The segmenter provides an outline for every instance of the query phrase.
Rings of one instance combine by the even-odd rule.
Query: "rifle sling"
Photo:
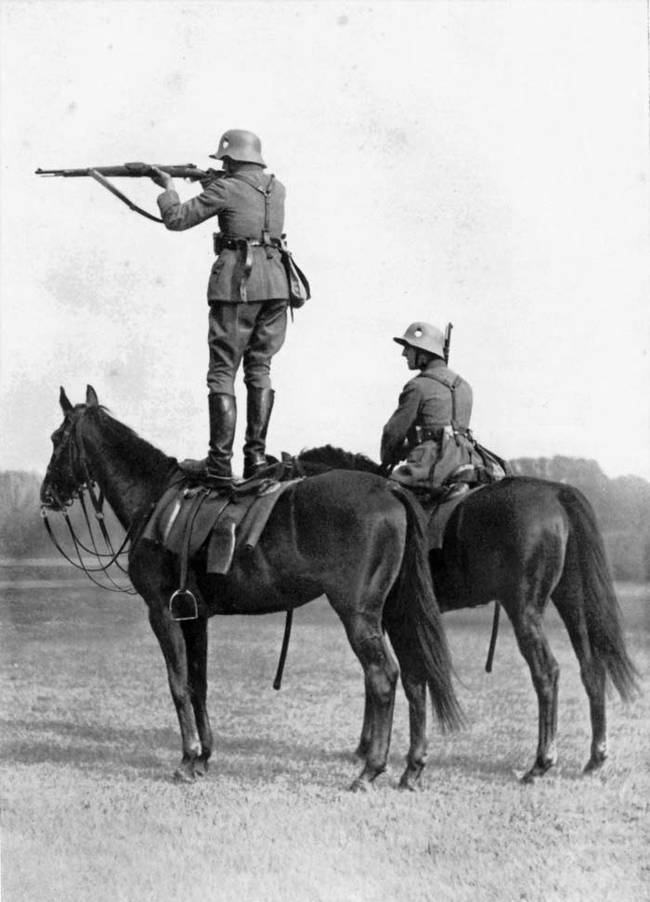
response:
[[[148,212],[137,205],[133,202],[117,188],[105,177],[95,169],[90,169],[88,173],[93,178],[109,191],[117,197],[132,210],[155,222],[163,223],[162,219]]]

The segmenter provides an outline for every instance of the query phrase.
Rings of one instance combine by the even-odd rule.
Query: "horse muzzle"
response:
[[[62,501],[53,486],[45,480],[42,485],[40,491],[41,513],[43,515],[48,511],[60,511],[64,509],[66,505]]]

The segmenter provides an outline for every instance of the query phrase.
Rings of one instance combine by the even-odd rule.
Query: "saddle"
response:
[[[206,573],[227,575],[236,552],[249,551],[256,547],[276,503],[287,488],[300,480],[292,479],[281,482],[273,478],[253,478],[242,483],[216,489],[184,479],[173,483],[167,488],[157,503],[140,537],[158,543],[180,560],[180,585],[170,598],[170,610],[175,620],[194,619],[198,616],[198,605],[194,594],[188,587],[189,562],[202,548],[206,546]]]
[[[457,483],[448,487],[449,491],[436,498],[418,496],[425,511],[427,522],[428,546],[430,551],[442,548],[445,530],[450,517],[458,505],[465,501],[468,497],[484,488],[485,484],[471,486],[466,483]]]

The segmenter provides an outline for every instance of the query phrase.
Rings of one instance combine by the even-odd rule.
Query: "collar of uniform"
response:
[[[235,172],[231,173],[229,177],[236,178],[239,176],[244,176],[247,181],[259,181],[260,184],[264,184],[268,180],[268,176],[262,167],[254,164],[242,164]]]
[[[441,358],[435,357],[437,358],[433,358],[421,372],[423,373],[430,372],[442,368],[446,368],[446,362]]]

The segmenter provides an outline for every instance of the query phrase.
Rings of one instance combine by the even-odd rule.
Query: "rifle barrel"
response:
[[[205,171],[191,163],[183,165],[150,164],[137,162],[116,166],[101,166],[73,169],[43,169],[39,168],[35,171],[36,175],[51,177],[55,176],[68,177],[88,177],[93,170],[106,177],[112,178],[127,177],[148,177],[154,167],[164,171],[173,177],[198,180],[213,174],[217,176],[217,172],[212,170]]]

